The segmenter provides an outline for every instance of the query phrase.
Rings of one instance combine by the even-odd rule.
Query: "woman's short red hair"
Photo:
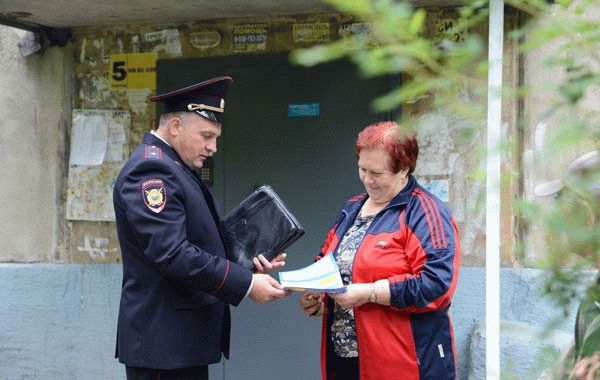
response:
[[[397,173],[401,170],[408,169],[408,174],[411,174],[415,168],[418,155],[418,144],[414,133],[404,129],[394,121],[386,121],[370,125],[361,131],[358,135],[355,147],[355,151],[358,158],[362,149],[373,149],[380,148],[386,150],[390,156],[389,167],[393,173]]]

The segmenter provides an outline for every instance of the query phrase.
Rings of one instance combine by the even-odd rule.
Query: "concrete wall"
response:
[[[0,298],[3,304],[0,313],[0,378],[10,380],[25,379],[89,380],[125,379],[123,367],[113,357],[122,268],[118,264],[106,265],[0,264]],[[266,305],[257,305],[246,301],[233,310],[231,361],[211,366],[212,379],[302,380],[319,378],[319,344],[320,322],[307,318],[300,312],[295,294],[284,300]],[[501,274],[502,378],[529,380],[535,378],[547,364],[547,354],[565,347],[572,338],[573,318],[560,319],[560,312],[538,295],[541,288],[541,271],[504,269]],[[451,310],[456,339],[460,380],[485,380],[484,297],[484,270],[480,268],[463,268]],[[557,318],[559,322],[549,337],[543,338],[547,326]]]
[[[0,251],[0,262],[51,262],[57,260],[56,251],[61,242],[61,225],[65,222],[62,214],[67,147],[66,138],[70,129],[70,106],[71,90],[68,86],[72,72],[70,49],[53,47],[43,53],[22,58],[17,45],[26,32],[0,25],[0,125],[2,130],[0,136],[0,186],[2,197],[2,221],[0,225],[0,240],[2,244]]]

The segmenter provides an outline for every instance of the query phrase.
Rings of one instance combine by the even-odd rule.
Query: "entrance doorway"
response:
[[[306,235],[288,249],[287,270],[298,269],[312,263],[319,251],[326,234],[337,213],[347,199],[365,191],[359,180],[354,148],[357,133],[366,126],[393,116],[374,113],[369,106],[372,100],[388,91],[395,84],[389,77],[366,81],[358,77],[355,66],[345,62],[336,62],[311,68],[290,65],[287,54],[160,60],[157,65],[157,93],[163,93],[217,76],[228,75],[234,79],[227,98],[224,124],[214,161],[213,190],[224,213],[230,210],[257,187],[264,184],[271,185],[306,229]],[[232,310],[231,361],[211,367],[211,378],[236,379],[273,379],[300,380],[320,378],[318,356],[320,323],[305,317],[299,309],[296,295],[264,306],[245,301]]]

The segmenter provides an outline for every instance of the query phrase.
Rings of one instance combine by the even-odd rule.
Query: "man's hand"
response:
[[[370,284],[351,284],[346,287],[346,291],[344,293],[334,294],[329,295],[334,299],[336,303],[345,308],[349,308],[356,307],[360,306],[368,302],[369,296],[369,290]]]
[[[600,376],[600,351],[596,351],[592,356],[583,358],[576,363],[571,373],[570,379],[585,380],[597,380]]]
[[[253,284],[249,296],[254,302],[261,304],[281,298],[290,294],[291,292],[283,289],[279,282],[270,276],[265,274],[257,273],[259,274],[253,274]]]
[[[285,264],[285,260],[287,256],[286,253],[281,253],[270,261],[270,262],[261,254],[254,258],[253,257],[253,262],[258,273],[268,273],[276,269],[282,268]]]
[[[302,309],[304,313],[310,316],[317,316],[322,315],[324,310],[323,295],[320,293],[305,291],[301,296],[299,302]]]

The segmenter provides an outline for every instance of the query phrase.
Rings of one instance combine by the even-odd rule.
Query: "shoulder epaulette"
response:
[[[144,155],[145,159],[163,159],[163,153],[162,149],[154,145],[150,146],[145,146],[144,151]]]

